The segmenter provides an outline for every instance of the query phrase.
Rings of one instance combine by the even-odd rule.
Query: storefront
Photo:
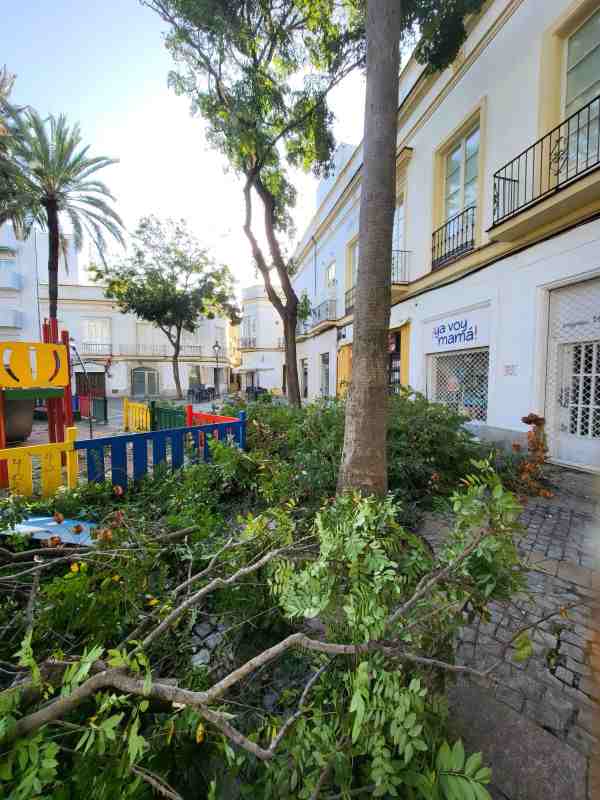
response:
[[[424,323],[424,337],[426,362],[426,394],[429,399],[446,405],[477,423],[486,423],[488,414],[489,378],[489,308],[485,307],[454,315],[450,314]]]

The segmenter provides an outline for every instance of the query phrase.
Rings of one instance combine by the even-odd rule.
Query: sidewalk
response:
[[[535,652],[524,664],[512,661],[510,650],[496,674],[497,683],[476,686],[472,680],[459,680],[450,695],[454,726],[473,750],[483,750],[494,771],[495,797],[505,800],[592,800],[594,788],[590,765],[599,752],[595,716],[600,713],[600,688],[592,678],[590,650],[600,633],[594,595],[600,593],[600,573],[598,566],[600,535],[600,478],[583,473],[553,468],[551,474],[554,494],[553,498],[532,498],[525,507],[521,519],[524,529],[518,545],[529,567],[528,592],[508,605],[493,604],[490,622],[480,622],[461,631],[457,662],[484,669],[500,658],[504,644],[518,630],[537,621],[539,626],[530,633]],[[443,540],[449,521],[430,515],[425,524],[424,535],[435,548]],[[566,615],[543,619],[553,611],[578,602]]]

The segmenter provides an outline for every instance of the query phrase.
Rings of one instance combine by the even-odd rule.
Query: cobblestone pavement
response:
[[[490,666],[502,655],[505,644],[520,629],[534,622],[539,623],[531,633],[534,654],[524,663],[511,661],[511,647],[497,673],[496,686],[487,686],[487,693],[554,736],[586,759],[589,767],[600,755],[596,714],[600,716],[600,683],[593,679],[590,656],[600,639],[600,630],[594,597],[600,597],[599,545],[600,541],[600,495],[596,487],[596,479],[583,473],[554,469],[551,474],[555,495],[549,499],[533,498],[525,506],[521,519],[524,529],[518,546],[531,569],[528,574],[528,592],[519,597],[508,607],[494,605],[491,610],[491,620],[462,629],[457,656],[461,663],[482,668]],[[429,517],[423,532],[434,547],[443,539],[449,521]],[[588,770],[585,787],[574,787],[572,797],[595,797],[600,785],[595,786],[593,771]],[[567,611],[568,618],[558,615],[546,620],[551,613],[574,603],[578,605]],[[511,797],[498,791],[498,797]]]

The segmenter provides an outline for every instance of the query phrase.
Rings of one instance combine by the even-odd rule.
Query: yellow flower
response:
[[[74,573],[77,573],[79,570],[79,565],[76,563],[72,563],[70,566],[70,571]]]
[[[200,722],[197,727],[196,732],[196,736],[195,736],[197,744],[201,744],[204,740],[205,736],[205,730],[204,726],[202,722]]]
[[[147,600],[147,604],[150,606],[156,606],[158,603],[159,602],[157,598],[153,597],[152,597]]]
[[[120,575],[116,574],[112,576],[112,581],[116,583],[117,583],[121,580]]]

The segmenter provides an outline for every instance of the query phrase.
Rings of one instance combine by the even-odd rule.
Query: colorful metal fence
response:
[[[150,401],[150,408],[151,430],[162,430],[183,427],[186,425],[186,415],[184,407],[161,403],[157,401]]]
[[[80,441],[76,441],[77,428],[67,428],[66,442],[0,449],[0,464],[7,468],[9,490],[16,495],[31,496],[39,491],[43,496],[49,496],[62,486],[75,488],[80,480],[82,465],[88,481],[99,482],[106,480],[125,488],[129,482],[139,480],[162,464],[174,470],[193,462],[210,460],[210,439],[226,442],[246,449],[246,420],[243,411],[238,418],[231,418],[225,422],[159,431],[148,431]]]
[[[75,452],[85,453],[87,481],[100,482],[106,480],[109,471],[111,483],[125,488],[130,480],[136,481],[142,478],[159,465],[166,465],[175,470],[190,462],[210,459],[210,439],[232,442],[244,450],[246,445],[246,425],[245,414],[241,413],[240,418],[231,418],[227,421],[205,425],[135,433],[75,442]]]
[[[77,456],[74,450],[74,444],[77,433],[77,428],[67,428],[66,433],[66,441],[62,442],[22,447],[5,448],[0,450],[0,462],[6,465],[8,476],[8,488],[14,494],[29,496],[34,495],[34,473],[39,474],[40,492],[43,496],[50,496],[61,486],[73,488],[77,485],[78,477]]]
[[[151,413],[149,408],[145,404],[130,401],[126,398],[123,398],[123,424],[125,432],[139,432],[151,430]]]

